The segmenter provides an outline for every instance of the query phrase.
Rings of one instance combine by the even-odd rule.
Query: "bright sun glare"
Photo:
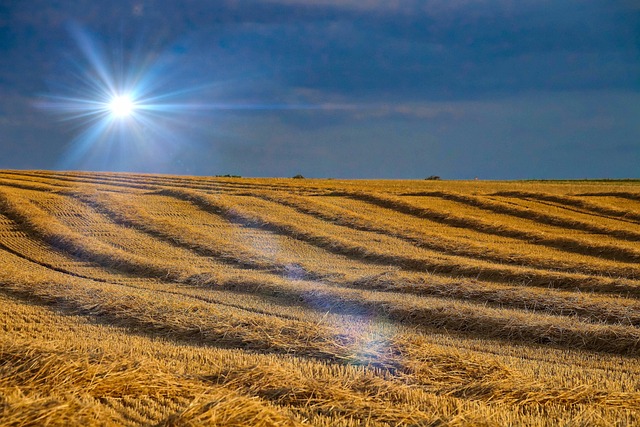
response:
[[[122,118],[131,115],[136,106],[129,96],[125,95],[114,96],[109,105],[112,114],[116,117]]]

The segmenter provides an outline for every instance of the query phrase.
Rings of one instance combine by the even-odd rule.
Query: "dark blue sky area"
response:
[[[433,174],[452,179],[587,178],[640,177],[640,3],[633,0],[528,1],[486,0],[323,0],[312,2],[297,0],[88,1],[0,0],[0,168],[75,169],[129,171],[208,175],[293,176],[352,178],[422,178]],[[138,123],[89,121],[58,101],[71,97],[92,100],[100,83],[98,63],[116,86],[126,85],[158,103]]]

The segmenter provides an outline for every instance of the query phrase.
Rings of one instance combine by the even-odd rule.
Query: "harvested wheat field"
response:
[[[504,426],[629,426],[640,424],[640,182],[602,182],[362,181],[183,177],[156,175],[30,171],[2,171],[0,181],[0,425],[317,426]]]

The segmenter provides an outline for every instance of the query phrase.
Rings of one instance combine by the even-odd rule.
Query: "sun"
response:
[[[135,104],[129,95],[118,95],[113,98],[109,104],[109,109],[114,117],[121,118],[127,117],[131,115],[135,109]]]

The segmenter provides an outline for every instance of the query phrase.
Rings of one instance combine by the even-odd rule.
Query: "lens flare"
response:
[[[171,49],[147,52],[143,43],[121,50],[112,47],[108,49],[87,31],[76,25],[70,25],[71,33],[82,55],[64,62],[63,73],[56,73],[51,83],[59,94],[46,94],[39,97],[36,106],[59,116],[61,120],[70,122],[69,130],[76,132],[58,166],[64,169],[88,168],[96,170],[145,171],[169,170],[180,165],[175,156],[197,151],[202,147],[211,151],[211,136],[230,135],[223,126],[212,126],[212,121],[222,119],[224,111],[237,111],[325,110],[351,110],[358,107],[351,105],[294,103],[290,104],[241,102],[226,103],[219,100],[229,99],[228,94],[238,90],[238,82],[234,80],[210,80],[209,73],[202,74],[200,70]],[[253,95],[245,94],[240,99],[253,99]]]
[[[125,54],[112,47],[108,49],[87,31],[76,25],[71,25],[69,29],[78,46],[81,55],[64,63],[63,73],[57,73],[51,82],[59,94],[44,94],[39,97],[36,106],[58,116],[76,134],[67,146],[67,150],[57,166],[64,169],[86,168],[104,170],[119,170],[154,171],[173,164],[174,155],[192,148],[197,144],[186,137],[184,130],[191,130],[192,118],[200,110],[192,101],[192,94],[200,93],[195,87],[176,87],[171,52],[146,52],[142,47],[132,48],[130,54]]]
[[[119,95],[114,97],[109,104],[109,109],[114,117],[119,118],[124,118],[130,116],[133,112],[135,108],[135,104],[132,100],[130,96],[125,94],[126,95]]]

